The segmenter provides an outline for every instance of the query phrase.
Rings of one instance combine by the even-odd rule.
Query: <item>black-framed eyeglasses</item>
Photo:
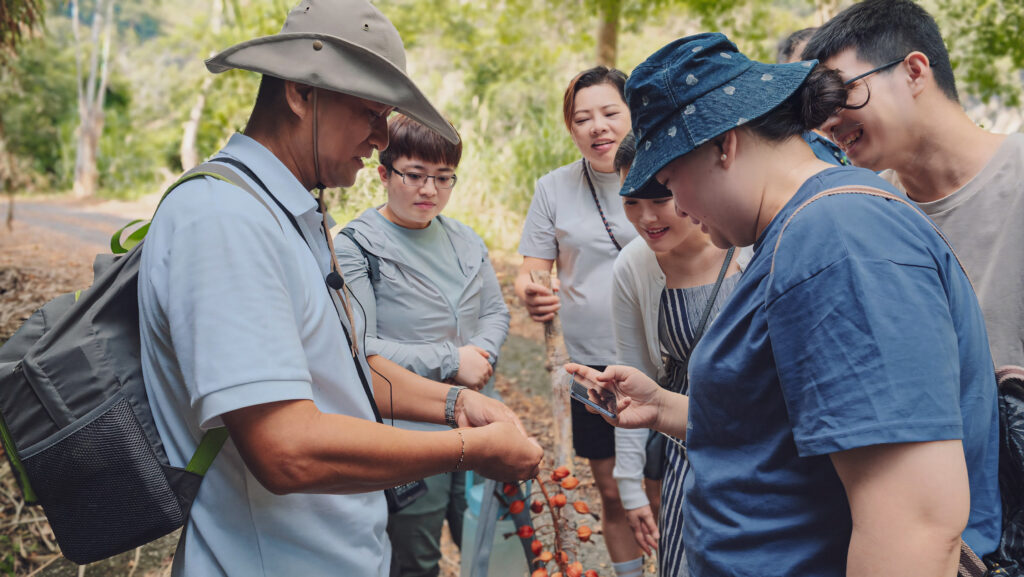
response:
[[[433,179],[436,188],[445,190],[453,188],[457,182],[457,177],[455,174],[447,175],[429,175],[413,172],[402,172],[392,167],[387,167],[393,172],[401,177],[404,184],[417,188],[424,186],[429,179]]]
[[[905,57],[895,60],[872,69],[845,81],[843,86],[849,86],[855,82],[873,74],[895,66],[906,60],[906,55]]]

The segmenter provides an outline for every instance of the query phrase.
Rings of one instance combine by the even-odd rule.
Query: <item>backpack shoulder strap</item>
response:
[[[773,251],[771,268],[769,274],[774,274],[775,258],[786,229],[795,216],[811,203],[826,197],[842,194],[862,194],[899,202],[909,207],[928,222],[939,237],[943,240],[970,282],[970,277],[952,246],[934,222],[923,213],[921,209],[906,199],[881,189],[865,185],[848,185],[825,190],[815,195],[801,204],[787,219],[784,223],[775,244]]]
[[[183,174],[179,179],[169,186],[162,196],[156,210],[173,190],[185,182],[202,177],[211,177],[234,185],[246,191],[263,206],[281,227],[280,221],[264,199],[238,175],[235,171],[221,163],[210,161],[201,164]],[[125,254],[146,236],[151,222],[146,222],[142,219],[137,219],[127,224],[112,235],[110,245],[113,254]],[[140,223],[145,223],[135,229],[122,241],[122,237],[125,231]]]
[[[379,264],[379,259],[376,255],[369,253],[355,237],[355,231],[350,227],[344,227],[341,231],[342,234],[349,238],[358,249],[367,263],[367,271],[370,278],[373,283],[377,283],[380,279]]]

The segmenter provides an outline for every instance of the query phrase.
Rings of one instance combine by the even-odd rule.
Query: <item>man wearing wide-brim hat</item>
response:
[[[385,531],[388,511],[383,489],[444,472],[474,469],[491,478],[510,480],[534,476],[542,454],[507,407],[480,394],[423,379],[379,357],[364,357],[359,305],[349,298],[329,245],[330,218],[309,190],[352,185],[366,157],[388,145],[386,117],[397,108],[455,143],[459,137],[405,74],[404,46],[394,26],[366,0],[305,0],[290,13],[280,34],[241,43],[208,60],[207,67],[215,74],[235,67],[264,74],[245,134],[235,134],[212,161],[238,173],[249,189],[210,177],[188,180],[163,201],[146,238],[138,279],[143,369],[151,406],[172,466],[185,467],[206,429],[225,425],[230,436],[203,481],[175,559],[175,575],[388,575],[391,555]],[[382,417],[450,424],[454,430],[428,433],[403,430],[377,423]]]

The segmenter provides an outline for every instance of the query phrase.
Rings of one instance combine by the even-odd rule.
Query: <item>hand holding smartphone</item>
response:
[[[576,379],[576,375],[574,373],[570,387],[570,397],[575,400],[584,404],[592,408],[603,415],[613,419],[617,418],[617,411],[614,394],[606,393],[598,389],[591,389],[579,383]],[[596,401],[590,397],[589,391],[594,391],[595,396],[600,398]]]

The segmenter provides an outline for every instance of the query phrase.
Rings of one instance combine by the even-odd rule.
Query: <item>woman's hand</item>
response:
[[[629,509],[625,511],[629,524],[634,533],[634,537],[637,543],[647,556],[652,554],[652,550],[657,550],[660,536],[658,529],[657,521],[654,517],[651,507],[648,504],[634,509]]]
[[[560,308],[560,300],[557,294],[559,287],[559,282],[557,278],[551,278],[552,288],[548,288],[542,285],[531,282],[527,283],[524,287],[524,297],[523,301],[526,308],[532,319],[537,322],[546,322],[554,318],[555,314]]]
[[[606,421],[615,426],[626,428],[656,428],[662,406],[662,395],[668,392],[638,369],[616,365],[610,366],[602,373],[583,365],[570,363],[564,366],[566,371],[575,375],[576,380],[589,388],[594,388],[613,394],[615,398],[617,418],[613,419],[605,417]],[[591,395],[602,396],[597,390]]]
[[[459,348],[459,367],[454,379],[455,383],[474,390],[479,390],[485,386],[493,373],[493,367],[489,361],[489,353],[480,347],[473,345],[466,345]]]

